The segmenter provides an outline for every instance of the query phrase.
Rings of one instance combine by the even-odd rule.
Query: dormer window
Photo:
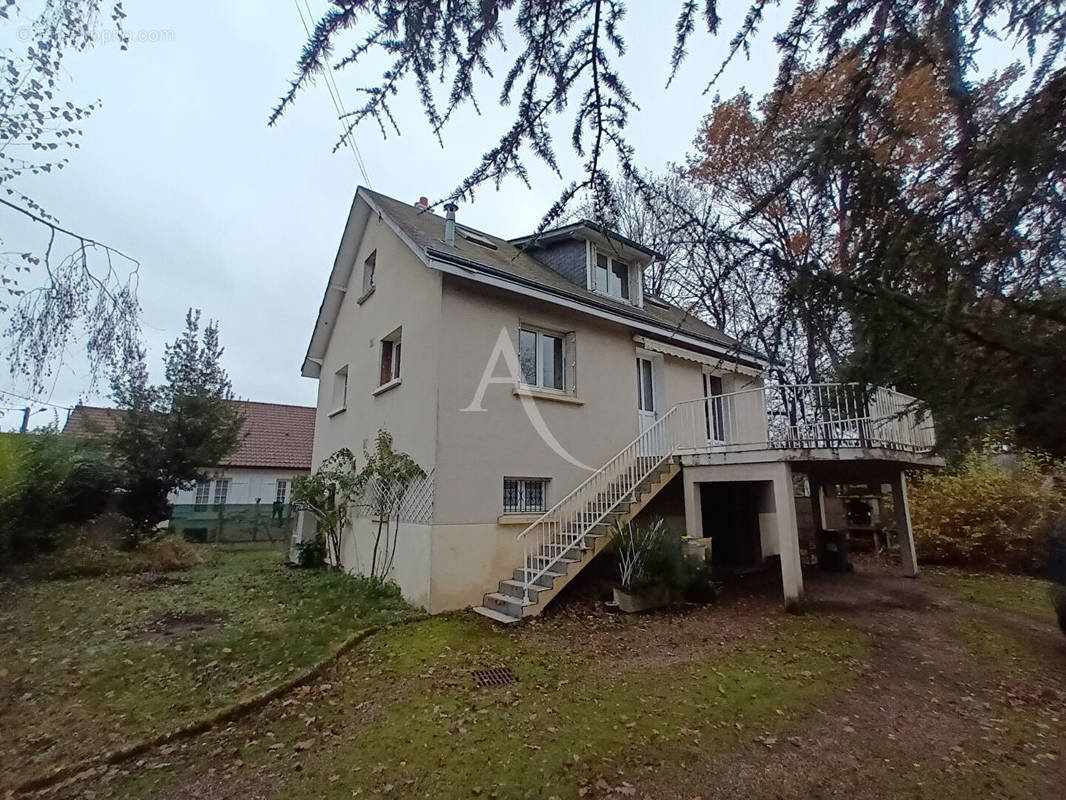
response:
[[[619,300],[629,301],[631,296],[630,283],[630,267],[627,263],[617,260],[598,251],[594,251],[595,255],[594,284],[594,290],[600,293]]]

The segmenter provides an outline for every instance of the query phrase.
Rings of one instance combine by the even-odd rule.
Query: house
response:
[[[192,536],[213,540],[278,539],[287,538],[291,524],[291,495],[293,477],[310,472],[316,410],[310,407],[245,401],[232,401],[240,407],[245,419],[242,440],[224,463],[205,467],[206,478],[193,488],[175,490],[169,498],[174,507],[169,527]],[[74,435],[109,436],[116,428],[123,410],[80,405],[71,412],[63,432]]]
[[[914,399],[887,389],[844,385],[772,386],[765,383],[766,360],[723,333],[644,290],[641,274],[659,255],[641,244],[587,221],[509,241],[461,225],[451,204],[445,218],[430,212],[423,200],[412,205],[360,187],[356,193],[302,367],[302,375],[319,380],[312,465],[344,446],[357,453],[382,429],[426,470],[427,478],[411,488],[401,509],[392,576],[408,599],[434,612],[471,606],[500,622],[536,614],[606,545],[612,524],[644,515],[660,515],[680,534],[714,537],[716,553],[739,562],[779,559],[786,604],[803,596],[792,474],[807,476],[816,509],[824,486],[846,478],[893,485],[906,571],[916,572],[905,499],[904,469],[935,464],[931,422]],[[341,562],[349,571],[367,572],[377,525],[361,510],[345,537]],[[308,535],[312,523],[302,520],[300,536]]]

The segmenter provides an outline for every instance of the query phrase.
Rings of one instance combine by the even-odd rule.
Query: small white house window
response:
[[[562,391],[565,387],[565,336],[530,329],[522,328],[519,332],[519,352],[523,383],[532,387]]]
[[[369,292],[375,287],[376,249],[367,258],[364,262],[362,277],[362,290],[364,294]]]
[[[284,479],[279,479],[276,484],[276,490],[275,503],[283,504],[287,503],[288,497],[289,481]]]
[[[402,327],[398,329],[388,336],[382,339],[381,344],[379,385],[383,386],[400,378],[400,373],[402,349]]]
[[[194,511],[204,511],[209,503],[210,499],[210,493],[211,481],[199,481],[196,486]]]
[[[620,300],[629,301],[631,296],[630,285],[630,265],[594,250],[595,254],[594,287],[595,291]]]
[[[503,485],[503,507],[504,513],[523,513],[542,512],[546,510],[547,490],[548,479],[542,478],[505,478]]]
[[[332,414],[345,410],[348,384],[348,366],[346,365],[336,371],[334,378],[332,390]]]
[[[229,479],[221,479],[215,481],[214,494],[214,498],[213,502],[214,506],[219,507],[225,506],[227,499],[229,486],[230,482]]]

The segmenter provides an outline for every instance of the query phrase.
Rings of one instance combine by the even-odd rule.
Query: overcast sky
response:
[[[324,83],[311,87],[275,128],[266,127],[268,114],[285,88],[306,35],[293,0],[157,3],[129,0],[126,27],[133,40],[127,53],[106,42],[66,62],[65,97],[81,104],[99,98],[103,106],[84,124],[84,135],[68,169],[19,186],[68,226],[131,254],[141,261],[139,291],[150,364],[158,377],[163,344],[177,336],[190,305],[220,322],[226,367],[240,398],[314,405],[316,384],[298,373],[355,188],[364,181],[350,151],[331,152],[340,128]],[[670,91],[663,91],[677,3],[633,1],[623,31],[630,49],[619,66],[642,110],[631,115],[630,138],[641,164],[656,170],[683,158],[713,97],[700,95],[748,3],[720,4],[725,34],[718,40],[700,39]],[[443,150],[431,136],[413,93],[407,92],[394,103],[402,134],[383,140],[377,129],[366,125],[357,135],[371,188],[413,203],[422,194],[434,201],[453,189],[509,124],[511,109],[497,107],[498,81],[482,79],[481,117],[469,110],[449,124]],[[559,126],[558,151],[566,175],[562,181],[537,165],[531,191],[514,179],[496,192],[489,186],[458,213],[462,222],[507,237],[529,232],[581,165],[569,150],[569,117]],[[759,96],[771,83],[777,60],[764,35],[751,61],[740,60],[718,84],[723,97],[745,87]],[[38,398],[65,407],[79,400],[107,405],[106,387],[88,394],[84,363],[73,347],[53,386]],[[44,249],[45,235],[0,210],[0,226],[9,249]],[[381,63],[359,73],[349,70],[337,76],[349,109],[357,105],[356,87],[375,83]],[[15,410],[0,415],[0,428],[13,429],[22,416]],[[30,393],[2,371],[0,390]],[[0,406],[22,406],[21,399],[0,394]],[[34,425],[52,420],[50,411],[34,415]],[[310,3],[316,15],[326,7],[322,1]],[[18,35],[12,25],[1,35]]]

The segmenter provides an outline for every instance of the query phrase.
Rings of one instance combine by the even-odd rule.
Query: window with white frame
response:
[[[379,385],[384,385],[400,378],[400,372],[402,348],[402,328],[399,328],[381,341],[380,364]]]
[[[204,511],[209,503],[210,499],[210,495],[211,481],[201,481],[197,482],[195,494],[194,507],[194,511]]]
[[[275,503],[286,504],[288,497],[289,481],[285,479],[279,479],[276,484],[276,490]]]
[[[376,254],[376,249],[367,258],[364,262],[362,278],[362,290],[364,295],[374,288],[375,284]]]
[[[537,388],[561,391],[565,391],[565,335],[526,328],[519,328],[519,353],[523,384]]]
[[[348,384],[348,366],[346,365],[336,371],[333,384],[333,401],[332,408],[333,412],[345,410]]]
[[[629,301],[631,297],[630,276],[630,268],[628,264],[593,249],[595,259],[593,277],[595,291],[616,299]]]
[[[217,507],[225,506],[227,499],[230,479],[220,479],[215,481],[213,505]]]
[[[503,507],[504,513],[521,513],[544,512],[547,507],[547,492],[548,478],[505,478],[503,484]]]

